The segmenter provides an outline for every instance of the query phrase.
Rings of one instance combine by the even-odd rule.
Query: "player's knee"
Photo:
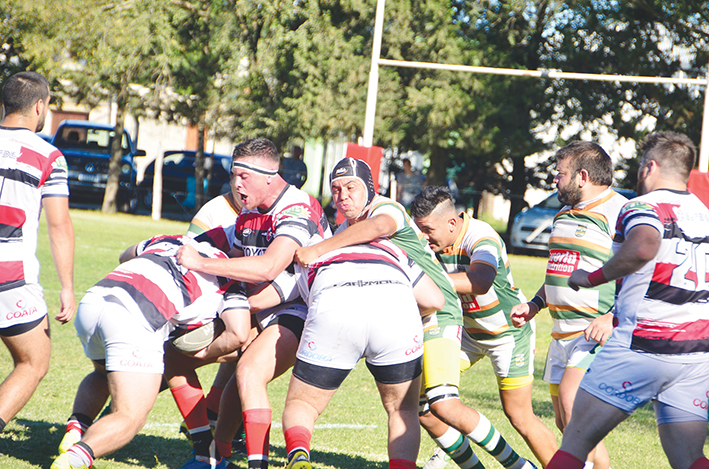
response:
[[[530,430],[532,425],[533,414],[530,415],[525,409],[515,408],[511,408],[507,407],[503,410],[510,423],[519,433],[523,435],[527,434]]]

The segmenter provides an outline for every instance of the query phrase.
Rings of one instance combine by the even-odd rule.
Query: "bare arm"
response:
[[[662,238],[659,232],[654,228],[648,225],[639,225],[632,228],[628,233],[627,237],[613,257],[602,266],[603,274],[608,281],[619,279],[636,272],[648,262],[653,259],[659,250]],[[569,286],[575,290],[592,287],[588,279],[589,272],[582,270],[577,270],[572,273],[568,281]]]
[[[422,316],[430,314],[442,309],[445,303],[445,299],[443,294],[440,289],[428,275],[424,274],[422,278],[418,281],[413,290],[415,298],[418,304]]]
[[[43,199],[43,205],[47,222],[51,251],[61,286],[60,299],[60,312],[54,318],[64,325],[73,318],[76,307],[76,303],[73,288],[74,246],[74,231],[68,208],[68,197],[48,197]]]
[[[344,247],[359,244],[367,243],[380,237],[387,237],[395,233],[397,226],[396,221],[387,214],[381,214],[358,222],[348,227],[341,232],[331,237],[311,246],[302,247],[296,250],[295,259],[301,266],[305,267],[316,260],[317,258],[334,250]]]
[[[225,329],[210,345],[194,354],[195,357],[206,360],[216,358],[233,352],[239,349],[249,339],[250,329],[250,314],[248,309],[234,309],[225,310],[220,316],[225,325]]]
[[[138,243],[137,243],[124,250],[119,256],[119,263],[123,263],[127,261],[132,259],[137,256],[137,249]]]
[[[247,292],[251,309],[251,314],[257,313],[265,309],[281,304],[281,296],[273,285],[266,283],[260,283]]]
[[[226,259],[203,258],[192,246],[183,246],[178,250],[177,257],[178,263],[188,269],[229,278],[254,284],[267,281],[271,281],[279,274],[292,262],[295,251],[299,246],[297,242],[286,236],[280,236],[273,241],[262,255],[241,257]]]
[[[462,294],[467,294],[480,295],[488,292],[492,286],[497,273],[494,267],[482,262],[476,262],[471,264],[468,272],[463,272],[450,274],[454,284],[457,293]]]

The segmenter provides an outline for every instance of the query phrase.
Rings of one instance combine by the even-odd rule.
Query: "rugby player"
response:
[[[367,366],[374,377],[388,418],[388,444],[389,468],[415,469],[420,441],[420,432],[417,413],[423,343],[423,332],[420,314],[430,314],[444,305],[444,297],[440,290],[403,251],[382,237],[368,244],[352,246],[333,251],[318,259],[306,269],[297,266],[298,282],[302,297],[308,302],[309,310],[288,391],[283,416],[283,426],[288,456],[288,469],[310,469],[310,445],[315,421],[359,359],[365,356]]]
[[[64,439],[60,445],[61,454],[52,464],[51,469],[91,468],[95,459],[119,449],[130,441],[143,426],[159,392],[164,372],[164,342],[175,327],[199,326],[220,317],[226,329],[210,345],[194,354],[196,358],[209,361],[241,346],[247,340],[250,327],[249,305],[241,284],[225,278],[192,271],[177,265],[175,254],[180,246],[191,245],[203,256],[225,258],[227,254],[207,243],[200,243],[186,236],[158,236],[129,247],[121,256],[121,264],[105,278],[89,289],[79,305],[75,326],[87,357],[92,360],[95,369],[80,384]],[[110,395],[111,399],[111,412],[94,422]],[[218,461],[205,461],[213,467]]]
[[[478,467],[479,461],[467,442],[469,437],[492,455],[506,467],[515,469],[535,467],[516,453],[493,426],[486,417],[461,402],[459,395],[460,365],[459,361],[463,320],[460,302],[451,281],[402,205],[375,192],[370,167],[363,161],[351,158],[345,158],[335,165],[329,178],[334,202],[339,212],[346,218],[334,236],[319,243],[298,249],[296,259],[301,266],[307,266],[323,255],[335,249],[368,242],[385,236],[402,249],[427,273],[443,292],[446,303],[442,309],[424,318],[424,349],[420,414],[423,421],[429,411],[464,437],[441,443],[447,447],[456,445],[459,449],[456,461],[468,468]]]
[[[612,311],[615,295],[615,284],[608,283],[583,292],[575,292],[566,283],[575,268],[596,269],[610,258],[615,221],[626,198],[612,190],[613,164],[607,153],[596,143],[576,141],[559,150],[556,155],[557,171],[554,181],[557,186],[559,200],[564,206],[555,217],[549,243],[549,253],[545,281],[532,301],[514,306],[512,310],[512,321],[515,326],[522,327],[547,305],[553,319],[552,340],[547,354],[544,379],[549,385],[557,426],[563,433],[571,417],[574,399],[580,382],[599,349],[612,333]],[[606,447],[601,443],[588,459],[595,469],[607,469],[610,463]]]
[[[36,72],[20,72],[8,78],[3,87],[4,118],[0,124],[0,296],[0,337],[12,356],[14,368],[0,385],[0,431],[26,404],[49,369],[51,346],[48,310],[39,281],[39,261],[36,256],[40,211],[44,209],[50,241],[50,246],[60,284],[60,311],[54,318],[63,325],[72,319],[76,306],[73,289],[74,233],[68,207],[67,163],[61,152],[35,134],[43,129],[50,102],[50,89],[46,78]]]
[[[533,320],[519,329],[512,326],[510,315],[513,305],[527,302],[525,296],[514,284],[504,243],[495,230],[487,223],[471,218],[465,212],[458,214],[449,190],[445,187],[427,186],[411,202],[411,215],[453,282],[462,304],[464,323],[460,361],[462,373],[484,357],[489,356],[498,381],[500,399],[505,414],[543,466],[550,460],[557,448],[555,436],[534,414],[532,406],[532,389],[536,335]],[[422,421],[423,425],[438,443],[440,437],[457,433],[430,413]],[[458,448],[441,445],[441,449],[450,455]],[[439,457],[432,457],[431,461],[444,460],[439,452]]]
[[[234,186],[243,206],[235,228],[236,246],[244,256],[230,259],[209,259],[201,256],[187,245],[178,252],[178,261],[185,267],[254,284],[272,281],[292,264],[295,249],[331,235],[329,225],[318,201],[306,193],[286,183],[278,173],[279,155],[276,146],[266,138],[256,138],[236,145],[233,155]],[[307,310],[300,298],[257,313],[260,331],[237,362],[236,375],[224,389],[215,435],[218,452],[223,458],[230,454],[232,440],[242,419],[245,427],[249,469],[264,469],[268,467],[269,438],[272,415],[267,392],[268,383],[285,372],[293,365]],[[233,388],[238,389],[238,399]]]
[[[673,469],[707,469],[709,461],[702,453],[707,432],[707,401],[709,394],[709,286],[706,263],[709,258],[709,209],[695,196],[687,191],[688,177],[695,163],[695,147],[685,135],[669,132],[659,132],[648,136],[640,147],[642,155],[638,171],[638,197],[624,205],[617,220],[613,257],[595,271],[575,270],[567,281],[571,288],[587,290],[622,278],[622,284],[615,306],[616,329],[582,380],[560,449],[547,467],[551,469],[581,469],[587,453],[613,429],[638,408],[652,400],[663,448]]]

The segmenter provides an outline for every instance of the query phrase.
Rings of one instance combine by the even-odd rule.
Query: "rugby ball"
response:
[[[225,329],[222,319],[216,319],[216,320],[193,329],[186,330],[185,332],[178,332],[178,335],[170,340],[172,344],[179,352],[193,353],[203,349],[212,343]]]

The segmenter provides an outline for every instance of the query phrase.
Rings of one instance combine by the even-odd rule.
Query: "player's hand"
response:
[[[613,330],[613,313],[608,313],[594,319],[591,323],[584,331],[584,336],[587,341],[593,340],[597,342],[602,346],[606,343],[608,339],[611,335]]]
[[[576,270],[572,272],[572,273],[567,282],[569,287],[576,291],[580,288],[588,288],[592,287],[588,279],[588,272],[584,270]]]
[[[202,256],[191,246],[187,245],[182,245],[178,250],[176,255],[177,263],[182,266],[188,269],[193,270],[198,270],[201,263]]]
[[[319,256],[316,249],[315,245],[311,246],[306,246],[296,249],[294,256],[294,260],[303,267],[307,268],[309,264],[313,263]]]
[[[511,312],[511,319],[512,323],[517,329],[522,327],[533,318],[535,317],[538,311],[536,306],[532,303],[524,303],[513,306]]]
[[[74,294],[73,289],[63,288],[60,293],[60,312],[55,316],[55,320],[56,320],[62,324],[65,324],[71,320],[74,316],[76,309],[76,303]]]

